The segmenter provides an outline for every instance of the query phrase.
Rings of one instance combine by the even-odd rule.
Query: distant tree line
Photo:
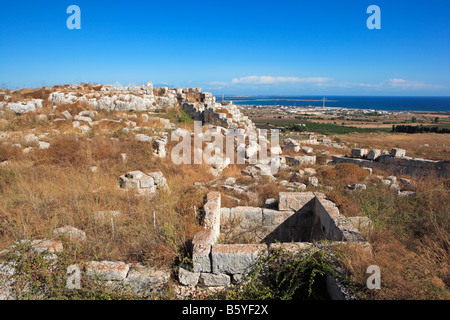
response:
[[[406,125],[393,125],[392,128],[392,132],[414,133],[450,133],[450,128],[440,128],[437,126],[426,126],[420,125],[416,126]]]

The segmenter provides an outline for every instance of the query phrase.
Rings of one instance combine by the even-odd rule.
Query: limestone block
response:
[[[129,265],[122,262],[101,261],[102,262],[93,261],[86,264],[86,276],[92,279],[106,281],[121,281],[125,279],[128,273],[129,269]]]
[[[289,166],[299,166],[303,164],[307,164],[312,165],[316,163],[316,156],[297,156],[293,157],[289,156],[285,156],[286,162]]]
[[[368,154],[368,150],[366,149],[354,148],[356,149],[352,149],[351,153],[351,157],[354,158],[362,158]]]
[[[150,268],[145,266],[141,264],[133,264],[130,268],[129,272],[124,280],[124,284],[130,287],[133,292],[139,294],[148,294],[159,290],[166,285],[170,277],[170,271],[166,269],[160,269]]]
[[[287,211],[282,211],[264,208],[263,207],[262,212],[263,217],[262,224],[265,226],[271,227],[272,226],[277,226],[283,223],[288,219],[295,213],[291,210]]]
[[[179,270],[178,275],[178,279],[181,284],[187,286],[193,286],[197,285],[200,275],[200,273],[198,272],[192,272],[180,267]]]
[[[391,155],[394,157],[399,158],[404,157],[406,153],[406,150],[398,148],[393,148],[391,151]]]
[[[367,157],[368,160],[377,160],[381,155],[381,150],[377,149],[371,149],[368,154]]]
[[[193,246],[193,257],[192,255],[193,263],[193,272],[211,272],[212,269],[210,255],[211,251],[211,247],[215,242],[211,229],[205,229],[195,235],[192,242]]]
[[[280,211],[290,210],[297,211],[307,204],[309,202],[315,198],[314,192],[280,192],[279,195],[279,207],[278,207]]]
[[[135,138],[136,138],[137,141],[144,142],[152,142],[153,140],[153,138],[147,135],[143,134],[137,134]]]
[[[299,152],[300,148],[300,146],[299,142],[294,140],[290,138],[288,138],[283,140],[284,150],[288,151],[287,150],[295,152]]]
[[[262,225],[262,208],[257,207],[239,206],[238,207],[232,208],[231,207],[230,214],[230,218],[239,220],[241,223],[241,227],[251,227],[257,225]]]
[[[213,273],[218,274],[224,273],[231,274],[243,274],[247,273],[252,265],[257,259],[259,254],[267,250],[267,245],[263,244],[218,244],[212,246],[212,253],[211,251],[212,261]]]
[[[199,279],[199,283],[205,286],[210,287],[222,287],[227,286],[230,284],[231,280],[230,276],[225,274],[224,274],[223,274],[201,273]]]
[[[354,217],[348,217],[348,218],[353,225],[357,228],[366,239],[369,239],[373,231],[373,224],[370,218],[363,216],[356,216]]]

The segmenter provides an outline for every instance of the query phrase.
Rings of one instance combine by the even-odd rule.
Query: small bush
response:
[[[267,256],[267,252],[261,254],[249,273],[244,279],[242,284],[230,288],[218,294],[218,298],[238,300],[240,299],[247,300],[283,300],[328,299],[326,288],[326,275],[337,275],[327,253],[313,248],[310,250],[305,250],[300,253],[292,253],[282,249],[276,249],[272,251]]]

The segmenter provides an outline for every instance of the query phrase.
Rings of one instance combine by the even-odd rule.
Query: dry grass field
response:
[[[308,184],[306,191],[321,191],[336,204],[342,214],[349,217],[367,216],[375,223],[370,238],[373,256],[347,248],[337,252],[350,286],[362,299],[450,299],[450,212],[449,181],[444,179],[414,179],[409,189],[417,193],[411,197],[397,197],[396,192],[381,184],[376,175],[387,177],[389,173],[376,170],[371,174],[355,165],[328,165],[331,155],[348,153],[355,146],[388,150],[394,147],[406,149],[408,156],[450,161],[450,142],[447,134],[404,134],[383,132],[338,134],[328,135],[334,142],[346,142],[346,148],[336,148],[321,144],[312,146],[317,157],[317,164],[286,168],[275,175],[276,181],[263,177],[257,180],[241,174],[246,165],[230,165],[222,173],[220,181],[233,176],[239,185],[248,187],[247,191],[241,194],[224,188],[211,173],[208,165],[175,165],[167,158],[159,158],[154,155],[150,143],[137,141],[134,133],[152,134],[164,132],[159,121],[143,125],[141,113],[121,112],[115,113],[99,112],[94,120],[106,118],[113,120],[128,119],[143,127],[132,134],[126,129],[124,123],[108,122],[98,124],[85,133],[75,129],[70,122],[40,121],[35,113],[19,115],[4,111],[0,125],[0,136],[8,135],[7,141],[0,142],[0,251],[9,247],[17,240],[53,238],[54,228],[70,225],[87,232],[87,242],[71,243],[69,250],[73,262],[100,260],[139,262],[149,266],[163,266],[174,268],[189,257],[190,241],[200,229],[199,213],[209,190],[221,191],[223,207],[248,206],[263,206],[267,198],[277,198],[278,192],[287,190],[279,182],[283,180],[290,181],[295,172],[306,167],[316,169],[319,182],[318,190]],[[152,200],[139,195],[133,190],[119,189],[119,176],[136,169],[145,172],[162,171],[171,192],[162,192]],[[169,110],[161,110],[159,115],[192,132],[193,124],[177,106]],[[365,285],[367,265],[378,265],[382,271],[382,290],[368,290]],[[90,108],[82,103],[60,106],[55,110],[44,104],[44,111],[58,117],[67,110],[74,114]],[[26,141],[25,137],[31,133],[50,143],[49,149],[39,150],[36,141]],[[363,191],[348,191],[345,185],[364,182],[368,188]],[[18,99],[28,94],[45,97],[46,92],[23,91],[16,94]],[[100,212],[121,212],[117,215],[99,216]],[[170,142],[168,148],[168,155],[176,143]],[[27,147],[34,147],[30,152],[22,152]],[[302,151],[296,154],[285,152],[291,155],[303,155]],[[122,154],[126,154],[127,161],[123,160]],[[307,176],[301,181],[307,183]]]

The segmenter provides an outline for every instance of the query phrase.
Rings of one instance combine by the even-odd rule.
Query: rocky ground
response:
[[[149,83],[143,86],[119,87],[86,84],[0,92],[0,248],[3,261],[0,273],[11,275],[18,272],[36,273],[38,269],[27,269],[11,257],[13,253],[35,252],[47,254],[46,258],[62,261],[63,271],[78,270],[90,281],[103,280],[113,287],[119,283],[131,285],[133,294],[154,294],[169,286],[167,298],[203,296],[203,289],[180,286],[175,270],[189,259],[189,242],[201,228],[201,216],[206,194],[211,191],[219,191],[222,196],[222,207],[231,208],[238,206],[270,207],[276,205],[279,192],[318,191],[325,193],[346,217],[365,216],[373,220],[374,228],[370,241],[373,245],[377,263],[394,272],[385,279],[393,288],[376,293],[362,289],[366,298],[411,297],[410,294],[441,298],[448,294],[449,283],[448,258],[448,176],[428,179],[347,163],[337,164],[331,160],[334,155],[368,159],[369,151],[379,156],[402,157],[408,151],[377,145],[377,149],[359,148],[353,136],[331,137],[310,132],[300,134],[285,132],[280,137],[280,146],[272,145],[270,137],[261,140],[253,122],[231,103],[218,103],[212,95],[197,88],[174,89],[155,88]],[[187,137],[190,141],[194,131],[194,119],[204,124],[201,134],[205,139],[215,134],[224,139],[231,134],[242,134],[245,138],[244,143],[237,143],[234,151],[243,155],[244,163],[240,164],[226,156],[224,148],[205,141],[200,146],[215,151],[200,164],[174,164],[171,155],[178,142]],[[364,283],[364,262],[354,259],[346,262],[349,279],[356,283]],[[254,241],[225,232],[221,236],[226,243],[246,243]],[[264,149],[272,158],[251,160]],[[406,278],[400,275],[414,266],[418,267]],[[41,269],[52,270],[51,265],[41,261]],[[8,298],[8,292],[2,291],[0,297]],[[75,278],[69,285],[78,286]],[[188,148],[195,154],[195,145]],[[391,264],[399,258],[404,262]]]

